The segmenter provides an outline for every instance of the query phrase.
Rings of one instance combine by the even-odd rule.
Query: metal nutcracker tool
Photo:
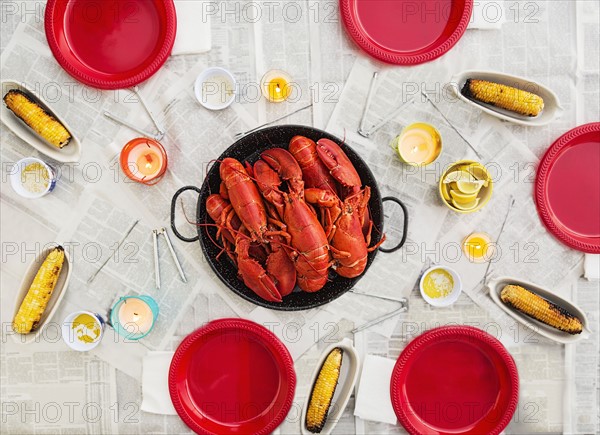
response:
[[[160,272],[159,256],[158,245],[158,236],[162,234],[164,237],[174,262],[178,270],[180,276],[183,282],[187,283],[187,280],[181,265],[174,249],[167,231],[163,226],[162,228],[153,230],[154,261],[155,271],[155,276],[156,286],[159,290],[161,285]]]

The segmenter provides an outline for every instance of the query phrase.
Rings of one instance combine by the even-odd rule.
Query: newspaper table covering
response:
[[[350,334],[351,330],[399,307],[400,297],[409,297],[409,311],[355,335],[358,351],[395,358],[410,339],[427,328],[454,322],[481,326],[498,325],[498,334],[514,355],[520,371],[523,392],[518,412],[506,431],[510,433],[552,432],[591,433],[598,432],[598,283],[575,280],[581,273],[581,255],[557,244],[539,224],[530,193],[537,160],[552,140],[574,125],[599,119],[598,2],[498,2],[507,18],[500,31],[469,31],[450,53],[433,63],[411,68],[391,68],[367,61],[347,38],[339,22],[337,1],[206,2],[206,16],[212,21],[213,49],[205,55],[172,57],[156,75],[141,87],[145,97],[168,131],[163,143],[169,152],[169,172],[154,189],[126,182],[115,159],[122,145],[136,135],[102,116],[105,109],[151,131],[151,122],[129,91],[101,92],[78,84],[57,65],[46,44],[43,29],[43,2],[2,2],[1,76],[33,84],[84,140],[83,161],[59,166],[61,178],[54,193],[39,200],[24,202],[6,184],[12,162],[35,152],[2,126],[2,268],[1,319],[9,326],[16,289],[25,267],[46,242],[61,241],[69,246],[75,261],[74,275],[66,297],[55,319],[58,323],[69,312],[83,308],[105,314],[118,295],[149,293],[159,300],[161,314],[155,331],[139,343],[123,342],[108,331],[102,345],[86,355],[73,352],[50,329],[41,342],[26,346],[14,342],[9,328],[3,327],[1,361],[2,429],[8,433],[60,432],[71,433],[189,433],[179,418],[148,414],[139,410],[141,359],[147,350],[173,350],[185,335],[210,320],[237,315],[270,324],[292,350],[299,381],[294,405],[280,431],[297,434],[301,406],[310,388],[308,381],[323,347]],[[160,292],[153,287],[150,230],[166,224],[170,197],[179,186],[201,183],[208,164],[235,140],[236,135],[313,103],[311,107],[281,121],[316,125],[344,137],[371,165],[383,190],[407,202],[412,219],[407,247],[395,256],[379,255],[370,272],[352,292],[320,309],[297,313],[276,313],[260,309],[230,293],[213,275],[197,244],[174,243],[189,281],[184,286],[165,249],[160,252],[164,284]],[[506,220],[499,242],[504,254],[491,264],[489,274],[519,275],[554,289],[580,304],[590,317],[596,337],[572,346],[557,346],[519,329],[490,304],[482,289],[487,265],[474,266],[450,251],[471,229],[486,231],[497,239]],[[545,128],[537,129],[502,124],[479,112],[443,97],[442,86],[456,72],[472,67],[504,71],[538,80],[557,92],[566,111],[561,119]],[[443,165],[469,156],[500,169],[492,202],[476,216],[459,216],[446,210],[439,202],[434,186]],[[439,164],[429,172],[402,167],[388,145],[404,124],[414,119],[434,123],[442,133],[445,149]],[[421,300],[413,285],[425,265],[450,260],[465,279],[465,293],[451,309],[433,310]],[[240,98],[228,111],[210,112],[200,109],[193,96],[193,81],[198,73],[212,64],[229,67],[240,83]],[[277,67],[292,74],[300,93],[290,102],[274,105],[257,98],[258,82],[264,71]],[[368,141],[356,134],[370,80],[375,69],[383,72],[367,122],[374,124],[410,94],[415,101]],[[336,433],[404,432],[400,426],[385,426],[353,418],[351,400]],[[391,238],[396,237],[398,224],[390,210],[385,228]],[[194,216],[195,197],[183,198],[187,216]],[[134,221],[140,222],[118,250],[115,246]],[[87,280],[108,257],[109,261],[89,286]],[[425,89],[443,116],[420,94]],[[470,146],[443,118],[448,118]]]

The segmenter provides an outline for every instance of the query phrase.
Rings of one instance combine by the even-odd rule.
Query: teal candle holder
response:
[[[148,335],[153,328],[159,313],[159,307],[155,300],[149,296],[144,295],[140,296],[131,296],[121,297],[112,308],[111,313],[111,323],[116,332],[127,339],[132,340],[138,340]],[[149,309],[152,316],[151,323],[147,329],[144,327],[148,322],[147,318],[148,312],[146,304]],[[134,305],[140,310],[126,309],[123,307],[127,305],[128,301],[130,305]],[[127,314],[127,319],[121,319],[121,314]]]

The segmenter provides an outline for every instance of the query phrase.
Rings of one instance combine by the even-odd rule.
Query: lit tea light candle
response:
[[[160,168],[160,157],[155,153],[149,150],[149,152],[141,154],[136,163],[138,171],[145,176],[151,176],[157,173]]]
[[[272,102],[282,102],[288,99],[291,93],[292,89],[291,83],[292,81],[291,77],[283,71],[279,70],[269,70],[263,77],[261,81],[261,90],[266,99]]]
[[[111,322],[116,331],[121,335],[127,338],[136,340],[141,338],[149,333],[152,329],[158,314],[158,306],[152,297],[145,296],[134,296],[121,298],[114,306],[111,313]]]
[[[159,181],[166,171],[168,161],[166,152],[163,146],[158,142],[154,140],[145,138],[136,138],[127,143],[121,152],[120,159],[121,168],[127,177],[134,181],[146,184],[154,184]]]
[[[495,253],[495,248],[489,235],[485,233],[472,233],[463,240],[463,251],[469,260],[476,263],[482,263],[491,260]]]
[[[441,134],[432,126],[425,123],[415,123],[404,128],[399,136],[394,141],[392,145],[396,150],[401,160],[406,163],[412,165],[427,165],[435,161],[440,155],[442,148]]]
[[[138,334],[144,334],[149,331],[154,321],[152,311],[149,305],[143,300],[135,298],[131,298],[124,301],[118,312],[119,323],[124,326],[132,325]]]

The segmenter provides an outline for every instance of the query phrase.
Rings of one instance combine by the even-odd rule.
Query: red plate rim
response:
[[[371,56],[385,62],[398,65],[415,65],[431,61],[441,56],[450,50],[458,41],[463,35],[467,28],[472,14],[473,4],[473,0],[465,0],[465,6],[462,12],[461,18],[456,28],[450,36],[440,45],[435,46],[429,51],[424,53],[411,55],[401,54],[396,54],[391,51],[383,49],[373,43],[364,35],[362,30],[355,20],[353,9],[353,4],[358,0],[340,0],[340,10],[342,19],[349,34],[356,43]]]
[[[273,352],[278,354],[284,361],[285,367],[280,367],[290,386],[285,397],[285,402],[279,413],[268,424],[258,431],[252,430],[254,434],[268,434],[274,431],[283,421],[291,408],[295,394],[296,378],[293,361],[287,348],[273,333],[261,325],[245,319],[233,318],[212,321],[187,336],[178,347],[171,362],[169,373],[169,390],[172,402],[176,411],[181,418],[191,429],[200,434],[213,434],[199,424],[185,409],[180,397],[180,393],[175,381],[179,367],[185,354],[193,344],[204,336],[219,331],[235,329],[248,331],[255,334],[257,338],[269,347]]]
[[[166,32],[162,47],[153,62],[140,72],[130,77],[118,80],[102,79],[97,78],[83,70],[71,64],[63,54],[59,42],[55,37],[55,32],[57,27],[62,27],[63,19],[55,13],[56,5],[61,1],[72,1],[70,0],[47,0],[44,23],[46,37],[50,48],[54,56],[58,62],[69,74],[82,83],[92,87],[108,90],[122,89],[134,86],[146,80],[156,73],[168,59],[175,41],[177,25],[176,11],[173,0],[163,0],[166,11]]]
[[[544,224],[551,233],[562,242],[570,247],[583,252],[596,254],[600,253],[600,239],[595,243],[587,243],[573,237],[554,221],[552,213],[548,206],[546,197],[548,174],[551,167],[555,160],[563,149],[568,146],[575,139],[584,134],[595,132],[600,132],[600,122],[594,122],[578,126],[567,132],[557,139],[548,149],[541,160],[537,171],[535,189],[535,197],[537,209],[541,219]]]
[[[499,340],[482,330],[469,326],[444,326],[429,330],[412,340],[401,353],[393,369],[390,387],[390,392],[393,408],[398,419],[404,428],[411,434],[419,434],[418,430],[413,424],[409,416],[405,411],[401,395],[403,385],[400,380],[402,367],[410,360],[412,356],[422,348],[432,342],[436,342],[442,339],[459,336],[480,341],[490,346],[496,352],[508,369],[512,386],[512,390],[507,408],[504,414],[495,427],[486,433],[490,435],[497,435],[508,425],[517,408],[519,393],[519,378],[517,368],[513,358]],[[462,432],[452,432],[458,435]]]

